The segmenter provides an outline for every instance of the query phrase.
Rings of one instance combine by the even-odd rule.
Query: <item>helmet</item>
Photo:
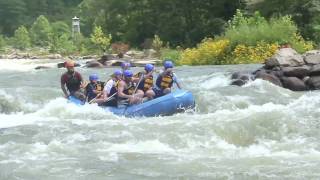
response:
[[[145,70],[148,72],[152,71],[154,68],[155,67],[151,64],[146,64],[145,66]]]
[[[98,80],[99,78],[97,74],[91,74],[89,77],[90,82],[91,81]]]
[[[65,66],[66,68],[70,67],[74,67],[75,65],[74,61],[70,60],[68,60],[65,62]]]
[[[115,70],[113,74],[115,76],[122,75],[122,71],[120,70]]]
[[[165,69],[172,68],[173,68],[173,64],[171,60],[167,60],[163,63],[165,64],[163,64]]]
[[[131,64],[128,62],[122,62],[121,65],[122,68],[129,67],[127,68],[131,67]]]
[[[132,77],[133,75],[132,71],[128,70],[125,70],[123,73],[125,77]]]

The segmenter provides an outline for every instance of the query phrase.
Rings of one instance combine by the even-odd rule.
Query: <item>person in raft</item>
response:
[[[123,73],[123,79],[118,83],[117,90],[117,99],[118,107],[121,107],[133,104],[136,104],[141,102],[144,95],[143,91],[138,89],[137,89],[136,85],[139,86],[139,81],[138,84],[135,84],[132,71],[128,70],[125,70]]]
[[[121,65],[122,72],[126,71],[124,70],[129,70],[131,67],[131,63],[129,62],[122,62]]]
[[[89,76],[89,80],[90,82],[86,87],[86,92],[87,100],[89,103],[93,103],[94,102],[100,97],[101,97],[104,87],[104,82],[99,81],[99,76],[96,74],[92,74]]]
[[[143,100],[149,100],[154,98],[155,94],[152,89],[154,85],[154,80],[153,75],[154,69],[154,65],[150,64],[146,64],[144,68],[144,71],[142,71],[138,73],[133,77],[138,78],[138,82],[141,81],[138,86],[138,89],[143,91],[146,98],[146,99]]]
[[[68,71],[61,75],[61,88],[63,92],[65,97],[67,98],[70,96],[74,96],[79,99],[84,100],[85,100],[86,97],[83,91],[83,79],[80,73],[76,71],[75,71],[74,67],[75,65],[74,61],[70,60],[67,60],[65,63],[65,67],[67,70]]]
[[[171,92],[171,89],[174,83],[176,84],[179,89],[181,89],[181,86],[179,82],[177,77],[173,71],[173,66],[174,68],[173,62],[170,60],[166,60],[163,65],[164,67],[163,73],[162,71],[157,77],[155,86],[153,89],[153,96],[157,98],[167,94]]]
[[[120,70],[115,70],[113,74],[112,74],[110,79],[106,82],[103,92],[102,98],[97,100],[96,102],[97,102],[99,106],[117,106],[117,88],[118,84],[122,78],[122,71]]]

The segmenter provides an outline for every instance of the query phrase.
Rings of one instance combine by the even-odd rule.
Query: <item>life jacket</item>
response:
[[[118,89],[118,85],[120,81],[121,80],[118,80],[116,81],[115,82],[113,85],[113,86],[110,91],[109,96],[111,96],[116,93],[117,93]]]
[[[145,92],[153,87],[153,77],[152,75],[146,78],[146,76],[142,77],[144,78],[140,83],[139,85],[138,83],[138,89],[143,90]],[[143,74],[144,73],[140,72],[138,73],[133,77],[139,77],[140,79]]]
[[[97,96],[97,95],[102,93],[104,86],[104,82],[99,81],[96,83],[89,83],[86,87],[87,96],[89,101]],[[97,91],[97,93],[94,93],[93,90]]]
[[[66,77],[67,75],[66,83],[67,89],[68,89],[70,93],[72,93],[79,90],[80,88],[81,83],[81,79],[80,79],[78,74],[75,74],[78,72],[73,72],[72,74],[68,73],[65,74]]]
[[[134,93],[135,87],[134,83],[131,82],[130,84],[127,84],[127,88],[123,90],[123,93],[127,95],[132,95]],[[120,81],[116,83],[116,89],[118,90],[119,83]]]
[[[159,75],[156,81],[156,85],[163,90],[167,88],[171,88],[173,84],[173,74],[167,74],[162,76],[160,75]]]
[[[134,94],[135,86],[133,83],[129,83],[131,84],[127,85],[127,87],[123,92],[125,93],[123,94],[132,95]]]

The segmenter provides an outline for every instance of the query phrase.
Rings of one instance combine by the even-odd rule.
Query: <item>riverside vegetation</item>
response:
[[[14,49],[24,52],[29,52],[37,54],[56,53],[64,55],[83,55],[96,54],[101,55],[105,53],[125,54],[130,49],[154,49],[156,57],[160,59],[170,58],[180,65],[232,64],[259,63],[272,56],[281,46],[290,46],[300,53],[307,51],[316,47],[320,39],[320,31],[317,24],[320,16],[320,5],[319,1],[303,0],[283,1],[279,2],[275,0],[265,1],[257,1],[219,0],[214,4],[209,1],[191,1],[187,3],[180,0],[175,0],[168,2],[151,0],[143,2],[130,0],[120,2],[112,0],[78,0],[68,1],[58,0],[54,3],[34,0],[29,1],[21,0],[8,1],[0,0],[0,4],[3,9],[0,13],[5,18],[0,21],[0,51],[4,54],[9,53]],[[71,37],[70,18],[74,15],[81,17],[81,33]]]

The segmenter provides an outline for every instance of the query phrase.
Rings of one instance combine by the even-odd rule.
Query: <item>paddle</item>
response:
[[[98,93],[100,94],[96,94],[98,95],[90,101],[89,104],[93,103],[97,98],[101,96],[102,93]]]
[[[110,101],[117,93],[117,92],[112,95],[113,96],[108,97],[106,101],[105,102],[105,103]]]

